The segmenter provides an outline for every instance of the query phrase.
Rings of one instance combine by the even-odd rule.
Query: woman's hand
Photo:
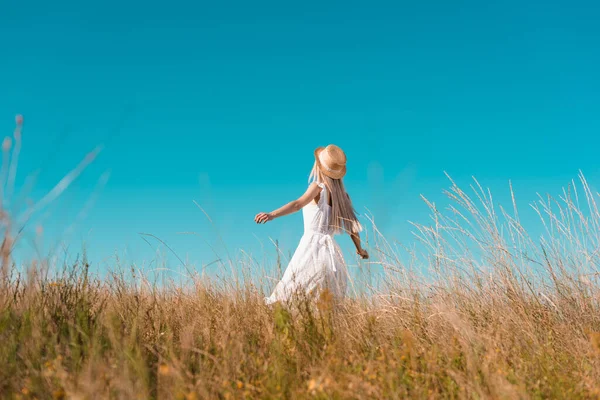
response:
[[[368,259],[369,257],[369,256],[368,252],[364,249],[363,250],[362,248],[357,250],[357,254],[363,259]]]
[[[257,224],[263,224],[274,219],[271,213],[266,213],[262,212],[262,213],[257,214],[254,219]]]

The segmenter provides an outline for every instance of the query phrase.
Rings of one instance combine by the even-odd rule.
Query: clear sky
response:
[[[17,112],[26,116],[18,183],[37,168],[43,168],[31,197],[35,199],[47,191],[95,145],[106,145],[98,159],[41,218],[45,229],[42,250],[48,252],[80,212],[104,172],[110,170],[110,178],[91,209],[69,237],[71,254],[78,252],[84,239],[95,265],[111,265],[114,255],[137,262],[150,261],[156,253],[138,234],[151,233],[166,241],[180,256],[198,264],[214,261],[211,244],[224,253],[210,223],[193,203],[194,199],[208,212],[233,255],[241,248],[253,254],[274,254],[268,238],[278,239],[286,252],[293,251],[302,232],[300,214],[259,227],[252,222],[258,211],[269,211],[300,195],[305,189],[315,147],[333,142],[346,150],[349,162],[346,184],[359,212],[371,210],[384,233],[403,242],[411,240],[409,220],[426,223],[428,212],[418,195],[441,199],[441,192],[448,184],[443,171],[465,184],[473,174],[500,199],[505,199],[510,178],[523,205],[535,199],[535,191],[556,193],[582,170],[593,185],[599,179],[600,5],[592,1],[400,1],[214,2],[71,1],[4,1],[0,14],[0,127],[10,136]],[[194,231],[198,236],[179,234]]]

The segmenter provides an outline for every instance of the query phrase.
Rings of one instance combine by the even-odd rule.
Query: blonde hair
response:
[[[317,162],[315,163],[309,177],[309,182],[323,183],[330,193],[331,205],[331,211],[329,225],[333,232],[339,233],[343,230],[349,234],[361,232],[362,228],[359,222],[350,198],[345,189],[342,179],[333,179],[323,174]]]

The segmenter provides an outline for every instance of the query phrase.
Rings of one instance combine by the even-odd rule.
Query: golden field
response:
[[[339,305],[326,294],[318,299],[299,301],[290,307],[267,307],[262,303],[263,293],[248,280],[217,284],[190,271],[187,285],[154,285],[133,268],[115,272],[103,280],[90,275],[85,260],[51,273],[43,260],[21,272],[4,253],[0,309],[0,398],[100,399],[255,399],[304,398],[331,399],[585,399],[600,398],[600,289],[598,277],[600,215],[595,204],[597,196],[582,177],[580,183],[569,186],[559,198],[542,198],[533,205],[545,230],[539,238],[530,236],[520,222],[516,203],[508,210],[495,205],[489,193],[475,183],[469,195],[453,184],[447,193],[453,205],[441,211],[431,202],[432,224],[414,226],[421,251],[400,248],[384,239],[373,225],[369,239],[373,265],[381,268],[383,285],[362,295],[351,295]]]

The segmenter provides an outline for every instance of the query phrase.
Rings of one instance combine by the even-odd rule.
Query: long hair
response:
[[[358,220],[356,213],[349,196],[345,189],[342,179],[333,179],[323,174],[316,161],[309,177],[309,182],[319,182],[324,184],[330,193],[331,201],[331,211],[329,225],[333,232],[339,233],[343,230],[349,234],[361,232],[362,228]]]

